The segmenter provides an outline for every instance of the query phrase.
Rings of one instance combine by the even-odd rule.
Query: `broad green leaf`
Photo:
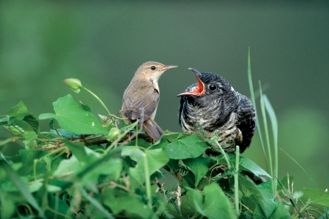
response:
[[[146,204],[142,202],[142,201],[137,195],[129,193],[120,193],[120,195],[115,195],[112,189],[108,189],[103,195],[104,199],[104,204],[110,208],[115,215],[119,214],[121,212],[128,218],[150,218],[152,212],[150,208],[148,208]]]
[[[25,116],[29,114],[27,106],[21,101],[19,103],[12,108],[10,110],[8,113],[11,117],[16,117],[18,119],[23,119]]]
[[[86,183],[91,182],[95,182],[101,174],[105,176],[109,179],[113,180],[117,180],[119,178],[123,167],[122,160],[118,158],[113,158],[103,162],[103,164],[89,172],[85,175],[83,181]]]
[[[51,113],[42,113],[44,114],[40,114],[38,118],[40,119],[38,120],[40,120],[54,119],[55,118],[55,114]]]
[[[76,174],[87,166],[89,165],[86,165],[93,162],[102,156],[98,153],[86,147],[84,149],[86,153],[79,151],[80,152],[76,152],[84,162],[79,161],[79,160],[76,155],[73,154],[69,159],[66,159],[62,160],[53,174],[55,176],[61,178],[66,178]],[[84,159],[89,159],[87,163],[87,160]]]
[[[61,178],[66,178],[64,179],[70,178],[74,175],[80,170],[82,169],[83,165],[83,163],[79,162],[79,160],[75,157],[77,156],[72,155],[69,159],[63,160],[60,163],[56,170],[53,174],[54,177]]]
[[[267,179],[271,179],[271,176],[264,170],[253,161],[251,159],[241,156],[240,159],[240,167],[242,170],[246,170],[252,173],[253,174],[258,177]]]
[[[290,219],[291,217],[288,210],[284,205],[277,203],[277,206],[274,212],[273,213],[270,218],[273,219]]]
[[[10,124],[8,127],[9,131],[10,131],[15,135],[20,135],[24,134],[24,132],[28,131],[35,132],[34,128],[28,123],[26,121],[22,120],[21,120],[14,118],[15,119],[11,119]]]
[[[28,186],[16,173],[13,168],[6,163],[7,162],[2,159],[0,161],[0,165],[5,171],[7,175],[10,179],[15,185],[27,202],[33,206],[37,211],[40,217],[44,218],[44,214],[43,210],[40,207],[38,203],[32,194],[29,190]]]
[[[201,191],[195,189],[189,188],[187,188],[187,195],[186,199],[188,198],[190,198],[191,199],[187,202],[193,201],[194,210],[198,212],[202,215],[205,216],[206,214],[203,209],[203,195]],[[184,205],[186,204],[184,203],[183,203]],[[184,201],[184,199],[182,200]],[[188,204],[190,203],[186,203]]]
[[[208,171],[208,164],[210,163],[210,159],[206,158],[199,158],[197,159],[191,159],[184,161],[185,165],[191,170],[195,177],[195,187],[199,184],[200,180],[205,176]]]
[[[12,198],[7,195],[6,193],[2,192],[0,194],[0,201],[1,205],[0,210],[0,217],[3,218],[12,218],[12,215],[15,211],[15,204]]]
[[[179,181],[175,175],[169,171],[163,168],[162,170],[161,168],[161,177],[158,179],[161,184],[163,184],[164,190],[168,191],[172,191],[176,190],[179,185]]]
[[[1,116],[0,119],[0,125],[3,125],[8,124],[8,123],[10,119],[11,118],[7,115],[8,116]]]
[[[69,209],[69,204],[67,204],[65,196],[61,195],[61,193],[57,193],[59,194],[53,194],[48,196],[49,202],[49,207],[56,211],[56,213],[56,214],[51,215],[47,218],[57,218],[55,217],[59,215],[57,213],[61,213],[61,214],[65,215]],[[57,217],[58,219],[62,217]],[[47,212],[48,214],[51,212]]]
[[[150,176],[155,172],[165,165],[169,160],[169,159],[166,153],[161,149],[154,149],[152,150],[147,150],[142,158],[138,160],[137,164],[134,168],[130,168],[130,174],[140,183],[144,182],[145,178],[145,172],[146,172],[145,168],[148,168],[149,177]],[[147,165],[144,165],[145,159],[147,159]]]
[[[233,207],[229,200],[225,195],[221,188],[220,188],[218,184],[214,183],[211,184],[206,186],[203,191],[204,197],[204,204],[203,209],[206,216],[210,219],[214,219],[223,218],[228,219],[232,218],[236,218],[236,216],[234,212]]]
[[[31,115],[28,115],[24,117],[23,120],[24,121],[30,125],[35,132],[38,132],[39,128],[39,122],[35,117]]]
[[[169,159],[166,153],[161,149],[154,149],[152,150],[147,150],[145,154],[148,161],[150,175],[151,175],[165,165],[169,160]]]
[[[73,132],[77,134],[107,134],[107,129],[103,128],[100,119],[94,114],[89,111],[75,100],[70,94],[66,96],[62,97],[57,100],[53,103],[54,110],[56,115],[56,119],[58,122],[61,128],[65,129],[65,130]]]
[[[278,205],[274,200],[271,181],[257,185],[254,184],[250,179],[243,175],[239,175],[239,189],[242,193],[243,194],[241,202],[245,205],[250,209],[253,210],[253,214],[255,218],[269,218],[274,212],[278,206]]]
[[[164,148],[168,155],[170,159],[180,159],[195,158],[201,155],[207,148],[208,147],[206,143],[199,138],[198,136],[194,135],[190,135],[181,138],[178,140],[168,144],[164,146]]]
[[[70,149],[73,155],[81,162],[88,162],[89,157],[88,156],[86,152],[85,145],[81,143],[73,143],[68,141],[64,141],[65,145]]]
[[[122,150],[121,155],[124,156],[128,156],[133,160],[137,162],[141,160],[145,155],[145,153],[137,147],[133,146],[125,146],[127,147],[123,147]]]
[[[83,188],[80,188],[81,195],[87,200],[98,210],[99,210],[99,212],[103,214],[104,218],[110,219],[114,219],[114,218],[98,201],[98,200],[89,195]]]
[[[37,191],[41,188],[43,184],[41,180],[37,180],[29,182],[28,187],[30,192],[32,193]]]
[[[309,200],[314,204],[324,206],[328,208],[329,208],[329,192],[327,191],[322,191],[318,189],[304,189],[303,192],[303,199],[307,201],[308,200]]]
[[[38,136],[37,135],[34,131],[26,131],[25,133],[24,131],[23,137],[24,135],[24,139],[23,141],[25,145],[31,147],[36,146],[36,141]]]

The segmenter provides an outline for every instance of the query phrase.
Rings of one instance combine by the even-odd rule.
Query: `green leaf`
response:
[[[82,188],[80,190],[82,196],[87,200],[98,210],[99,210],[99,212],[103,214],[104,218],[110,219],[114,219],[114,218],[96,199],[91,196]]]
[[[221,188],[220,188],[218,184],[214,183],[211,184],[206,186],[203,191],[204,196],[205,196],[203,208],[205,215],[206,216],[210,219],[225,218],[225,219],[236,218],[236,216],[234,212],[233,207],[229,200],[225,195]]]
[[[122,160],[118,158],[112,158],[112,159],[104,161],[103,164],[98,167],[90,171],[84,176],[83,181],[86,184],[92,183],[97,181],[97,180],[100,175],[104,175],[105,176],[109,179],[113,180],[117,180],[119,178],[123,167]]]
[[[314,204],[324,206],[328,208],[329,208],[329,192],[322,191],[318,189],[304,189],[303,192],[303,199],[307,201],[308,200],[309,200]]]
[[[38,118],[40,119],[38,120],[43,120],[54,119],[55,118],[55,114],[51,113],[42,113],[44,114],[40,114]]]
[[[71,151],[80,162],[87,162],[89,158],[86,152],[85,145],[81,143],[73,143],[68,141],[64,141],[65,144]]]
[[[197,159],[191,159],[184,161],[185,165],[191,170],[195,177],[195,187],[199,184],[200,180],[205,176],[208,171],[208,164],[210,163],[210,159],[206,158],[199,158]]]
[[[1,218],[12,218],[12,215],[15,211],[15,204],[10,196],[5,193],[1,192],[0,195],[0,201],[1,205],[0,212],[1,212],[0,215]]]
[[[242,170],[246,170],[251,172],[252,173],[256,176],[263,179],[271,179],[271,176],[264,170],[253,161],[251,159],[241,156],[240,159],[240,167]]]
[[[128,156],[133,160],[137,162],[141,160],[142,160],[145,155],[145,153],[137,147],[133,146],[125,146],[127,147],[123,147],[122,150],[121,155],[124,156]]]
[[[27,115],[29,114],[27,106],[21,101],[19,103],[9,110],[8,115],[12,117],[16,117],[18,119],[22,119]]]
[[[75,154],[72,155],[69,159],[65,159],[61,161],[56,170],[54,173],[54,176],[59,177],[64,177],[69,176],[73,174],[75,174],[83,169],[87,166],[90,165],[96,160],[102,156],[98,153],[86,147],[85,146],[83,150],[81,150],[77,148],[74,149]],[[71,143],[71,148],[77,147],[72,145]]]
[[[141,183],[144,182],[145,176],[144,167],[144,163],[145,157],[147,160],[148,168],[149,176],[150,176],[155,172],[165,165],[169,160],[169,159],[166,153],[161,149],[146,150],[145,152],[140,151],[140,150],[132,147],[130,151],[130,156],[133,160],[137,161],[137,165],[133,168],[130,168],[130,173],[137,181]],[[126,149],[123,153],[124,155],[128,155],[128,151]]]
[[[137,215],[138,217],[139,218],[150,218],[150,217],[152,213],[151,209],[144,203],[142,201],[139,197],[134,194],[122,193],[117,194],[113,194],[116,193],[111,189],[107,189],[103,195],[104,199],[104,204],[109,207],[111,208],[112,212],[116,215],[124,211],[124,215],[129,218],[136,218]]]
[[[4,125],[9,123],[10,117],[8,115],[0,117],[0,125]]]
[[[40,217],[44,218],[45,216],[43,211],[40,207],[38,203],[29,190],[28,186],[16,173],[12,167],[7,164],[2,158],[0,161],[0,165],[5,171],[7,175],[10,179],[15,185],[20,192],[22,196],[26,199],[26,201],[34,207],[37,211]]]
[[[201,191],[195,189],[189,188],[187,188],[187,192],[186,197],[183,198],[183,202],[184,208],[190,207],[189,206],[189,201],[190,203],[192,200],[193,204],[194,210],[200,213],[200,214],[205,216],[206,214],[203,209],[203,195]],[[187,202],[188,202],[188,203],[184,203]]]
[[[276,201],[275,203],[274,197],[272,191],[272,186],[271,181],[257,185],[254,184],[250,179],[243,175],[239,175],[239,188],[243,195],[241,200],[244,205],[253,211],[253,214],[254,218],[270,218],[270,216],[274,213],[276,209],[279,205]]]
[[[289,213],[288,208],[287,208],[284,206],[278,203],[278,204],[275,210],[271,216],[271,219],[290,219],[291,217]]]
[[[56,115],[56,119],[58,122],[61,128],[65,129],[65,130],[73,132],[77,134],[107,134],[107,129],[103,128],[100,119],[94,114],[89,111],[75,100],[70,94],[66,96],[62,97],[53,103],[54,110]]]
[[[70,178],[74,175],[80,170],[82,169],[83,165],[84,164],[80,163],[78,159],[77,159],[74,155],[69,158],[70,159],[62,160],[53,174],[54,177],[63,178]]]
[[[168,155],[170,159],[180,159],[195,158],[201,155],[207,148],[208,147],[206,143],[199,138],[198,136],[194,135],[188,135],[190,136],[185,136],[174,142],[168,144],[164,146],[164,148]]]

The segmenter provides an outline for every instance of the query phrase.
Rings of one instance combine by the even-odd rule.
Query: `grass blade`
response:
[[[274,159],[274,167],[273,186],[273,192],[276,197],[277,192],[278,174],[278,168],[279,164],[278,157],[278,124],[276,115],[272,106],[269,100],[266,95],[263,95],[264,102],[265,108],[269,117],[271,123],[273,139]]]
[[[253,81],[252,77],[251,60],[251,50],[249,46],[248,51],[248,66],[247,71],[248,77],[248,81],[250,93],[250,96],[253,104],[255,108],[256,120],[256,124],[258,136],[260,141],[263,152],[263,153],[266,157],[266,155],[265,147],[263,139],[262,130],[260,127],[260,123],[258,117],[258,113],[256,101],[256,97],[255,95]]]
[[[271,122],[273,135],[274,145],[275,146],[279,145],[278,144],[278,124],[276,115],[274,110],[269,100],[266,95],[262,95],[264,96],[264,100],[265,108],[269,116]]]
[[[113,219],[115,218],[99,203],[96,199],[92,197],[81,187],[80,190],[82,196],[87,200],[97,209],[104,215],[104,218]]]
[[[1,159],[0,162],[0,166],[4,169],[6,173],[9,178],[16,186],[28,203],[36,209],[40,217],[44,218],[45,216],[43,211],[40,207],[36,200],[31,193],[28,188],[28,187],[21,179],[12,168],[5,160]]]
[[[297,166],[310,178],[312,178],[311,174],[296,160],[293,156],[284,149],[281,146],[280,148],[281,152],[282,152]]]
[[[269,129],[267,121],[266,111],[265,107],[264,96],[262,90],[261,82],[259,81],[260,99],[260,105],[262,117],[264,131],[265,135],[266,143],[266,149],[268,156],[268,161],[270,169],[270,172],[273,177],[274,170],[273,172],[273,170],[272,153],[270,144]]]

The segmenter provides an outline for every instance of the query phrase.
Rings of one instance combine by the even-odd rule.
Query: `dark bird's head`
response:
[[[189,68],[196,76],[197,82],[187,87],[184,93],[177,95],[181,97],[179,115],[179,122],[183,130],[189,132],[194,132],[201,129],[209,133],[219,134],[220,140],[220,144],[225,146],[224,150],[231,152],[235,150],[235,146],[239,145],[242,153],[249,145],[255,130],[255,111],[250,99],[234,90],[227,80],[217,74],[209,73],[201,73],[195,69]]]
[[[185,120],[194,127],[198,125],[193,123],[199,123],[201,127],[210,131],[223,124],[228,120],[231,113],[237,108],[238,102],[237,92],[233,88],[223,77],[216,74],[210,73],[202,73],[195,69],[189,68],[194,74],[198,82],[191,85],[186,88],[185,92],[178,94],[181,98],[181,111],[188,111],[188,113],[180,112],[189,117]]]
[[[211,73],[202,73],[197,70],[193,68],[189,68],[194,74],[198,82],[191,85],[186,88],[185,92],[179,94],[177,95],[187,100],[190,104],[195,105],[201,107],[207,106],[212,107],[209,105],[213,102],[217,104],[234,104],[236,99],[236,92],[226,79],[219,75]]]

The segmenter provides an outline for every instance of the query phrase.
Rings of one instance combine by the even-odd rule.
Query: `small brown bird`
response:
[[[161,75],[166,71],[178,67],[171,65],[165,65],[161,63],[153,61],[148,61],[139,66],[134,75],[130,83],[126,89],[123,96],[123,102],[122,107],[120,113],[130,121],[128,122],[133,122],[139,120],[140,124],[143,128],[144,132],[154,141],[160,140],[163,132],[159,125],[154,121],[156,113],[160,98],[160,92],[159,88],[158,81]]]

